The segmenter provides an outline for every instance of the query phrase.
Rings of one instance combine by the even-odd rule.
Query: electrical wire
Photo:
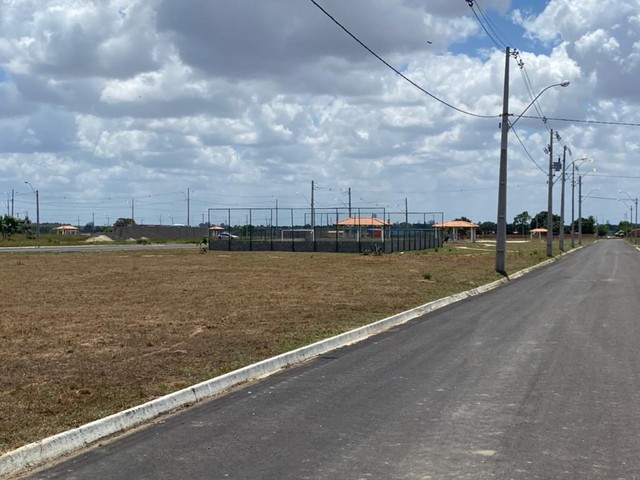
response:
[[[572,119],[570,118],[559,118],[549,117],[531,116],[523,115],[521,118],[539,119],[546,120],[565,122],[574,123],[599,124],[605,125],[624,126],[629,126],[640,127],[640,123],[626,122],[603,121],[599,120]]]
[[[457,107],[451,104],[431,93],[416,83],[390,64],[353,34],[334,17],[314,0],[309,0],[313,4],[329,18],[348,35],[372,55],[395,73],[413,86],[433,99],[448,107],[449,108],[466,115],[478,118],[496,118],[500,115],[481,115],[470,112]]]
[[[484,20],[484,23],[478,18],[478,16],[475,11],[473,3],[470,5],[474,14],[478,20],[484,30],[493,42],[497,46],[504,49],[509,46],[509,42],[507,41],[505,36],[500,32],[498,28],[494,26],[477,0],[476,0],[475,5]],[[491,30],[492,34],[487,30]],[[485,22],[487,26],[484,25]]]
[[[535,165],[542,173],[546,175],[547,173],[536,161],[526,148],[524,144],[515,130],[512,130],[517,139],[527,155]]]

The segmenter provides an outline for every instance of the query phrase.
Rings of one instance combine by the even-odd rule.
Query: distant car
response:
[[[219,239],[223,239],[230,238],[236,239],[239,238],[238,236],[234,235],[229,232],[221,232],[218,236]]]

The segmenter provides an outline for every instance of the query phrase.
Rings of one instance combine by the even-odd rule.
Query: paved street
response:
[[[640,478],[640,252],[622,240],[607,240],[583,249],[490,293],[455,304],[360,344],[344,348],[168,418],[53,467],[31,475],[31,479],[332,479],[629,479]]]

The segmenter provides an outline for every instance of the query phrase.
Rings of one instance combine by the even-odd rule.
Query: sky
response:
[[[582,217],[594,216],[599,223],[635,220],[635,200],[640,194],[640,88],[640,0],[552,0],[548,1],[496,0],[456,0],[180,0],[3,0],[0,4],[0,212],[34,219],[38,192],[41,222],[106,225],[123,216],[144,224],[193,224],[223,221],[221,209],[309,207],[312,196],[316,209],[345,208],[350,194],[353,208],[378,208],[388,212],[440,212],[444,220],[465,217],[475,222],[496,221],[505,59],[505,46],[518,51],[510,60],[507,221],[526,210],[531,216],[547,209],[548,150],[552,129],[554,161],[566,152],[566,164],[579,167],[573,178],[582,177]],[[577,218],[578,194],[570,174],[565,183],[565,218],[569,224],[573,204]],[[554,175],[554,213],[560,214],[561,174]],[[569,87],[551,87],[518,119],[539,92],[566,80]]]

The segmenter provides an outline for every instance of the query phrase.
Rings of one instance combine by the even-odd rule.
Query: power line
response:
[[[538,119],[542,119],[544,121],[550,120],[553,121],[557,121],[573,123],[601,124],[605,125],[624,126],[630,126],[639,127],[640,123],[626,122],[603,121],[599,120],[585,120],[581,119],[561,118],[547,117],[535,116],[531,116],[523,115],[522,118]]]
[[[531,160],[542,173],[546,175],[547,172],[537,163],[533,157],[529,152],[520,138],[515,130],[512,130],[517,139],[524,150],[525,152]]]
[[[634,179],[640,179],[640,176],[617,175],[610,175],[594,173],[590,173],[589,176],[592,177],[598,177],[613,178]]]
[[[494,26],[480,5],[476,0],[475,5],[484,20],[484,22],[480,19],[475,11],[473,2],[469,4],[476,18],[481,25],[483,29],[496,46],[501,49],[505,49],[510,43],[506,41],[506,37],[500,32],[498,28]],[[493,36],[489,31],[493,32]]]
[[[416,88],[430,97],[448,107],[463,114],[479,118],[495,118],[500,115],[483,115],[472,113],[457,107],[441,99],[428,91],[413,81],[390,64],[352,33],[335,18],[314,0],[310,0],[313,4],[329,18],[339,27],[372,55],[399,76]]]

